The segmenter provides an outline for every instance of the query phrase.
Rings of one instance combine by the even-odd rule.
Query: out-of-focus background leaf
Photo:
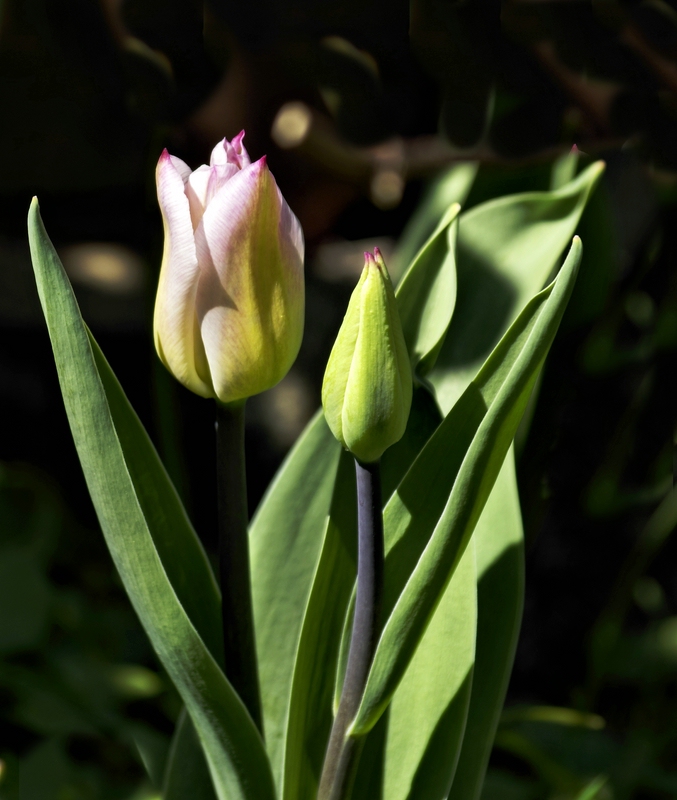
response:
[[[673,470],[677,365],[677,6],[674,0],[559,2],[414,0],[410,2],[278,0],[238,3],[228,0],[3,0],[0,4],[0,747],[0,798],[84,798],[140,800],[156,797],[179,704],[124,596],[102,541],[69,434],[28,258],[24,219],[31,195],[39,194],[44,217],[88,322],[160,451],[208,551],[214,548],[215,502],[212,408],[174,384],[153,356],[149,325],[162,238],[153,185],[153,168],[164,145],[196,168],[217,140],[245,128],[252,156],[267,155],[280,187],[301,220],[307,237],[307,331],[298,362],[281,385],[248,403],[248,477],[252,512],[286,451],[317,408],[324,365],[367,247],[380,246],[398,276],[448,205],[457,200],[467,210],[504,194],[557,188],[599,157],[608,165],[577,227],[585,249],[576,289],[516,444],[517,474],[526,540],[526,604],[516,663],[482,798],[632,798],[660,800],[677,796],[677,550]],[[421,199],[430,213],[413,215]]]

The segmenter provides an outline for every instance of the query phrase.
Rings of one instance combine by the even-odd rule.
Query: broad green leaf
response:
[[[389,800],[433,800],[446,797],[453,779],[462,745],[472,687],[477,617],[475,558],[474,547],[470,545],[466,550],[449,584],[393,697],[389,707],[384,767],[383,797]]]
[[[283,464],[257,511],[250,528],[250,550],[254,617],[266,745],[277,785],[281,790],[285,740],[293,674],[301,628],[322,547],[341,448],[325,423],[322,413],[318,412]]]
[[[455,257],[459,207],[456,202],[445,213],[437,228],[419,252],[399,284],[396,293],[399,314],[405,339],[412,363],[413,370],[423,376],[433,367],[452,318],[456,297],[456,272]]]
[[[416,210],[408,222],[398,242],[396,253],[390,271],[394,281],[406,271],[417,254],[436,228],[440,219],[454,203],[463,204],[473,184],[479,166],[477,162],[466,162],[456,164],[444,171],[431,182]]]
[[[522,614],[524,577],[523,534],[512,447],[505,460],[473,534],[476,555],[478,616],[474,676],[467,723],[459,763],[448,798],[452,800],[476,800],[480,795],[485,774],[508,684],[518,638]]]
[[[498,198],[475,207],[460,216],[457,249],[457,269],[458,291],[454,315],[434,368],[428,375],[443,413],[447,413],[477,372],[492,349],[534,293],[543,286],[558,264],[562,252],[571,240],[585,205],[604,168],[603,161],[589,167],[572,182],[554,192],[532,192]]]
[[[46,233],[34,199],[29,216],[29,238],[40,299],[46,319],[70,425],[91,496],[110,551],[132,603],[165,669],[177,688],[196,727],[208,761],[219,800],[272,800],[274,793],[272,775],[262,741],[247,712],[187,614],[169,578],[169,565],[164,565],[153,538],[163,537],[155,528],[157,521],[152,515],[144,517],[144,490],[136,487],[120,441],[126,432],[118,433],[97,367],[103,356],[95,354],[65,272]]]
[[[283,800],[314,800],[319,782],[320,772],[333,718],[332,703],[341,632],[356,573],[356,493],[353,458],[346,452],[342,452],[321,554],[306,611],[294,671],[285,751]]]
[[[474,533],[478,560],[478,623],[476,660],[471,702],[462,754],[450,795],[451,800],[476,800],[480,793],[512,663],[518,634],[523,600],[523,565],[521,519],[512,455],[508,455]],[[506,257],[504,248],[490,255],[484,271],[489,270],[506,295],[512,294],[514,305],[494,334],[500,337],[531,296],[541,288],[553,258],[542,268],[537,264],[530,267],[527,283],[518,262]],[[458,254],[461,260],[459,297],[457,303],[457,317],[450,334],[461,340],[475,331],[495,326],[495,309],[474,285],[483,280],[483,270],[463,269],[467,264],[463,254]],[[444,390],[437,398],[444,412],[448,411],[465,389],[477,370],[460,359],[456,361],[443,357],[433,381]],[[537,218],[542,234],[549,236],[556,255],[579,218],[583,206],[576,204],[573,208],[554,199],[565,224],[557,225],[555,217],[545,230]],[[517,195],[475,209],[479,223],[484,218],[488,230],[494,230],[492,215],[505,216],[505,204],[523,203],[525,195]],[[569,190],[565,183],[574,173],[577,159],[569,154],[553,170],[552,188]],[[594,170],[588,170],[592,185],[587,194],[584,185],[582,201],[586,203],[597,179]],[[507,236],[523,237],[522,225],[516,224],[507,232]],[[581,292],[580,276],[570,306]],[[524,215],[523,226],[534,224],[530,215]],[[590,260],[590,249],[587,244],[583,264]]]
[[[221,663],[223,659],[223,647],[221,627],[220,593],[208,559],[166,471],[149,437],[91,333],[87,331],[96,369],[103,389],[110,416],[137,499],[159,557],[172,587],[190,620],[216,660]]]
[[[314,800],[333,716],[333,700],[341,636],[356,575],[357,517],[353,458],[345,451],[341,456],[320,558],[305,612],[294,672],[286,742],[283,799],[288,800]],[[382,460],[383,499],[387,500],[412,462],[439,422],[439,412],[426,390],[419,387],[415,392],[409,422],[403,439],[385,453]]]
[[[581,255],[581,240],[575,239],[558,278],[528,304],[419,455],[385,509],[386,561],[383,612],[387,621],[379,641],[365,691],[352,731],[356,736],[368,732],[388,704],[411,659],[440,598],[466,546],[498,474],[534,384],[552,342],[573,287]]]

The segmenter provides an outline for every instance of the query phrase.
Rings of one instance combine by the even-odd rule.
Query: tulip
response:
[[[373,254],[365,252],[365,265],[359,281],[353,293],[342,325],[329,358],[322,388],[322,399],[326,420],[335,437],[363,463],[376,462],[385,450],[400,439],[405,431],[412,400],[412,378],[410,362],[399,317],[393,287],[380,251],[376,248]]]
[[[242,143],[244,131],[229,142],[225,139],[213,149],[209,166],[203,165],[193,171],[182,161],[163,150],[156,171],[158,197],[164,224],[165,242],[154,316],[154,336],[157,353],[170,372],[185,386],[200,396],[217,398],[223,404],[239,402],[276,384],[289,370],[298,353],[303,331],[304,309],[303,257],[304,244],[301,226],[281,194],[264,158],[252,163]]]

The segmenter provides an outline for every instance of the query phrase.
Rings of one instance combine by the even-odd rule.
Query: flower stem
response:
[[[244,440],[244,402],[225,405],[217,402],[217,454],[219,567],[222,604],[225,674],[247,708],[255,724],[262,731],[261,710],[253,620],[248,541],[248,518]]]
[[[350,645],[341,698],[330,736],[318,792],[318,800],[345,800],[349,797],[364,739],[345,735],[355,716],[360,704],[376,647],[383,582],[384,546],[379,462],[364,464],[355,459],[356,468],[358,511],[358,569],[356,601]]]

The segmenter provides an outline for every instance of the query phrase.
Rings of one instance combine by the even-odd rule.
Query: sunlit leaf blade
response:
[[[105,393],[109,412],[121,447],[127,470],[152,539],[170,583],[186,613],[214,657],[220,664],[223,658],[223,647],[221,627],[220,594],[211,566],[170,479],[152,443],[94,338],[87,329],[96,368]]]
[[[408,268],[418,252],[433,232],[446,211],[455,203],[463,204],[473,184],[478,168],[478,162],[463,162],[452,166],[432,181],[417,208],[407,224],[398,242],[397,248],[390,272],[394,280],[402,275]]]
[[[383,797],[389,800],[433,800],[446,797],[453,780],[464,736],[473,680],[477,615],[475,560],[474,548],[470,546],[466,550],[394,695],[388,710],[388,723],[384,766]]]
[[[458,291],[453,319],[433,370],[428,375],[443,413],[447,413],[476,373],[499,339],[527,302],[546,282],[557,265],[562,252],[571,240],[585,205],[604,168],[603,161],[589,167],[570,183],[555,192],[532,192],[502,197],[482,204],[461,215],[457,243],[457,269]]]
[[[294,670],[285,752],[283,800],[314,800],[333,716],[332,707],[335,674],[342,628],[356,573],[356,510],[354,464],[350,453],[342,452],[321,554],[308,602]]]
[[[357,735],[367,732],[387,706],[410,660],[481,513],[499,471],[544,360],[556,332],[574,284],[581,253],[580,240],[575,239],[557,280],[530,301],[421,453],[384,511],[387,554],[383,611],[387,620],[381,635],[362,702],[351,731]]]
[[[272,776],[262,741],[247,712],[192,623],[169,580],[149,528],[156,520],[144,517],[142,501],[131,478],[96,363],[90,341],[66,274],[46,233],[34,199],[29,216],[29,238],[40,299],[48,327],[69,422],[91,496],[110,551],[132,603],[162,663],[177,688],[196,727],[208,761],[219,800],[272,800],[274,796]]]
[[[257,511],[250,528],[250,550],[254,617],[266,745],[277,785],[281,791],[285,740],[294,667],[301,629],[323,542],[341,448],[327,426],[319,411],[283,464]]]
[[[448,798],[452,800],[474,800],[479,797],[507,689],[520,627],[522,613],[524,573],[522,526],[512,448],[505,460],[473,534],[476,555],[478,616],[474,674],[468,719],[458,766]]]
[[[306,610],[296,660],[288,723],[284,772],[285,781],[283,796],[286,800],[314,800],[333,716],[333,703],[339,648],[350,597],[354,587],[356,572],[357,520],[353,458],[347,453],[343,453],[340,462],[320,558]],[[426,390],[418,388],[414,396],[409,422],[403,439],[385,453],[382,460],[382,483],[384,501],[390,496],[406,470],[437,426],[440,419],[438,410]]]
[[[211,566],[170,479],[153,445],[96,342],[88,331],[92,351],[127,467],[154,543],[171,584],[188,616],[212,654],[221,665],[223,657],[223,645],[221,627],[220,594]],[[175,732],[164,778],[165,800],[182,796],[186,786],[190,786],[195,800],[208,800],[215,796],[210,773],[191,721],[183,714]]]
[[[444,215],[437,228],[419,252],[399,284],[396,293],[399,314],[405,339],[414,369],[423,377],[433,366],[443,342],[453,314],[456,297],[456,268],[455,259],[459,204],[453,204]]]
[[[523,562],[521,538],[521,517],[514,474],[513,457],[509,454],[474,532],[478,557],[478,624],[476,661],[471,702],[462,754],[450,795],[453,800],[474,800],[479,796],[513,659],[523,602]],[[512,312],[496,330],[496,336],[502,335],[530,297],[542,287],[546,270],[533,263],[526,280],[521,264],[505,256],[505,251],[498,250],[485,267],[497,275],[497,284],[513,294],[514,302]],[[474,284],[486,282],[483,270],[464,269],[465,259],[461,254],[462,259],[457,319],[452,335],[462,338],[466,335],[464,327],[480,329],[495,326],[494,309]],[[433,381],[444,390],[438,399],[447,412],[474,376],[477,368],[460,359],[443,361]],[[545,227],[535,218],[541,235],[549,239],[556,256],[570,230],[577,224],[583,206],[577,203],[573,208],[554,199],[565,223],[561,225],[554,219]],[[524,195],[489,204],[488,210],[474,212],[477,222],[484,220],[487,231],[494,231],[492,214],[498,214],[499,221],[505,214],[505,204],[523,203]],[[565,188],[575,169],[577,157],[567,155],[553,172],[553,188]],[[525,235],[521,228],[535,223],[526,214],[521,223],[512,225],[505,235],[520,238]],[[582,203],[587,205],[598,176],[589,170],[592,188],[583,191]],[[585,273],[577,281],[575,292],[579,296]],[[590,259],[590,248],[586,247],[585,261]],[[484,570],[482,561],[493,566]],[[543,193],[542,198],[547,204],[549,196]]]

